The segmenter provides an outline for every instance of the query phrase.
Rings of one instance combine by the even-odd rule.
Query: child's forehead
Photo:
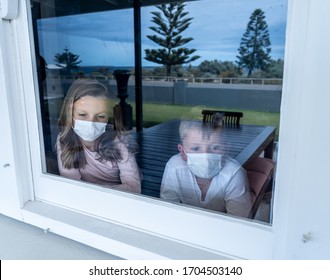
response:
[[[185,139],[184,137],[184,142],[193,142],[191,143],[198,142],[208,142],[219,141],[220,139],[220,134],[218,131],[214,131],[210,130],[211,131],[196,129],[198,128],[192,128],[186,135]]]

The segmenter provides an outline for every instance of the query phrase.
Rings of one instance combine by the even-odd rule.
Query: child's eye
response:
[[[213,145],[211,149],[214,151],[218,151],[221,150],[221,146],[219,145]]]
[[[101,115],[97,117],[100,119],[105,119],[105,116]]]
[[[200,150],[200,148],[198,147],[191,147],[190,150],[196,152]]]
[[[86,114],[84,113],[79,113],[78,116],[81,117],[86,117]]]

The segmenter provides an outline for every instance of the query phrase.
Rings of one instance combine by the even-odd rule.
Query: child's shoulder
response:
[[[227,165],[234,166],[240,166],[240,165],[237,160],[236,160],[233,158],[229,156],[225,156],[224,159],[224,160]]]
[[[230,172],[235,173],[242,168],[241,164],[239,162],[232,158],[227,156],[224,161],[223,170],[227,171],[225,172]]]
[[[173,165],[177,167],[182,166],[186,166],[186,161],[183,160],[181,154],[179,153],[174,155],[168,160],[167,165],[173,166],[171,165]]]

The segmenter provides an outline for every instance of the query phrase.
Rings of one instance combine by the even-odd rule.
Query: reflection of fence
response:
[[[215,77],[185,77],[163,76],[144,76],[141,78],[145,81],[159,81],[168,82],[183,81],[191,83],[200,83],[223,84],[236,84],[257,85],[282,85],[282,79],[278,78],[249,78],[219,77],[213,76]],[[93,72],[89,74],[84,74],[82,77],[101,80],[115,80],[113,75],[106,75],[101,73]],[[73,80],[81,77],[77,75],[66,75],[68,76],[54,75],[48,77],[56,80],[57,79],[62,79]],[[130,75],[130,81],[134,81],[135,79],[134,75]]]
[[[239,109],[244,110],[249,110],[273,112],[280,112],[282,85],[262,84],[235,84],[235,82],[230,83],[193,83],[180,80],[176,82],[162,81],[143,81],[142,91],[143,95],[143,102],[162,104],[169,104],[195,106],[216,106],[235,110]],[[51,79],[47,78],[47,98],[63,98],[74,79]],[[128,102],[135,102],[135,85],[134,76],[129,78],[128,89]],[[102,82],[108,86],[114,100],[117,100],[117,86],[114,79],[102,80]]]
[[[143,101],[151,103],[200,106],[217,106],[232,109],[253,110],[258,111],[279,112],[280,106],[282,87],[281,85],[256,85],[234,84],[204,83],[193,83],[182,81],[175,82],[157,81],[143,81]],[[135,94],[134,81],[129,82],[129,101],[135,101]],[[115,82],[109,82],[111,91],[115,91]]]
[[[205,83],[228,84],[239,84],[262,85],[282,85],[282,79],[276,78],[235,78],[225,77],[227,78],[219,77],[184,77],[180,78],[176,77],[156,76],[143,76],[143,80],[148,81],[183,81],[193,83]]]

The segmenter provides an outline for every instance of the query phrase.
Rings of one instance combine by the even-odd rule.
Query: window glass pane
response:
[[[105,187],[127,182],[128,187],[118,188],[127,191],[140,192],[139,187],[130,188],[142,175],[141,194],[183,204],[188,207],[196,207],[255,219],[262,222],[271,223],[271,212],[282,84],[287,0],[260,1],[223,1],[213,0],[193,1],[177,4],[166,1],[151,1],[141,8],[141,26],[134,20],[133,5],[122,1],[64,1],[32,1],[36,47],[39,69],[41,111],[46,164],[43,172],[62,175],[72,179],[84,180]],[[71,91],[82,84],[81,80],[88,80],[83,87],[98,87],[109,91],[110,107],[105,95],[82,94],[79,98]],[[129,131],[125,136],[114,136],[111,132],[122,127]],[[121,89],[117,88],[118,80],[128,78]],[[98,169],[89,169],[90,160],[97,164]],[[183,123],[180,135],[179,126],[182,119],[192,121]],[[58,134],[62,135],[61,144],[57,144]],[[144,127],[143,131],[135,131],[140,125]],[[59,151],[67,156],[58,157]],[[162,3],[169,3],[163,6],[153,6]]]

